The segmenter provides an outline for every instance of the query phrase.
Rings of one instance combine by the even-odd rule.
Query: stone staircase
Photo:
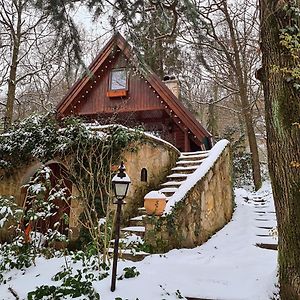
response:
[[[250,198],[246,196],[245,201],[253,206],[254,220],[256,228],[256,246],[262,248],[272,250],[277,250],[278,244],[278,239],[276,231],[277,225],[276,215],[275,210],[273,199],[271,198],[271,194],[259,194],[255,193]]]
[[[167,181],[161,185],[161,189],[158,190],[163,193],[167,198],[167,202],[170,198],[177,190],[187,179],[191,174],[193,174],[200,165],[204,159],[208,156],[209,151],[198,151],[196,152],[183,152],[179,157],[175,167],[171,169],[171,174],[167,177]]]
[[[277,223],[275,209],[273,205],[270,205],[269,201],[264,197],[257,196],[259,197],[254,197],[253,201],[255,210],[254,209],[255,217],[255,221],[257,229],[256,234],[256,246],[261,248],[273,250],[277,250],[278,246],[278,239],[277,235],[275,231],[277,227]]]
[[[137,216],[130,219],[130,226],[121,229],[121,237],[119,245],[119,257],[134,261],[142,260],[146,256],[150,254],[142,250],[145,248],[143,247],[144,243],[143,238],[145,234],[145,226],[144,219],[146,215],[145,207],[141,207]],[[196,152],[183,152],[179,157],[175,167],[171,169],[171,174],[166,177],[167,181],[161,184],[159,191],[165,195],[168,201],[178,189],[197,169],[205,158],[208,157],[209,151],[198,151]],[[112,254],[114,240],[111,241],[112,246],[109,250]]]

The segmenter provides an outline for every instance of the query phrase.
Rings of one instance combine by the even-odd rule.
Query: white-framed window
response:
[[[111,72],[110,77],[109,90],[113,91],[120,90],[127,90],[128,86],[127,72],[125,68],[121,68],[123,69],[113,69]]]

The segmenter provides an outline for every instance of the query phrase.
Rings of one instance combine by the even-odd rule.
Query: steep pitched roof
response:
[[[211,138],[212,135],[204,128],[186,108],[160,79],[146,64],[142,63],[140,58],[134,56],[136,66],[145,78],[165,103],[193,134],[199,138],[206,137]],[[96,58],[93,61],[88,68],[89,72],[93,75],[99,70],[106,60],[114,47],[118,47],[128,59],[133,57],[133,49],[120,33],[116,33],[107,43]],[[58,114],[65,115],[65,113],[75,100],[76,98],[89,83],[91,79],[91,75],[86,75],[77,81],[57,106],[57,110]]]

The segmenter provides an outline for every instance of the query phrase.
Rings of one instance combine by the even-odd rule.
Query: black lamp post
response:
[[[117,206],[115,224],[115,236],[114,247],[113,266],[112,271],[111,292],[115,291],[116,281],[117,266],[118,254],[119,241],[120,231],[120,217],[122,204],[124,204],[123,199],[126,197],[129,186],[131,182],[129,177],[126,173],[125,171],[126,169],[122,161],[120,167],[119,165],[118,173],[114,176],[112,180],[112,184],[113,190],[115,197],[118,200],[114,203],[118,205]]]

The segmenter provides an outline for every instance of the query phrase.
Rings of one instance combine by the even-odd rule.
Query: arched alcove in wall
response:
[[[143,182],[147,182],[148,178],[148,173],[146,168],[142,168],[141,173],[141,181]]]

